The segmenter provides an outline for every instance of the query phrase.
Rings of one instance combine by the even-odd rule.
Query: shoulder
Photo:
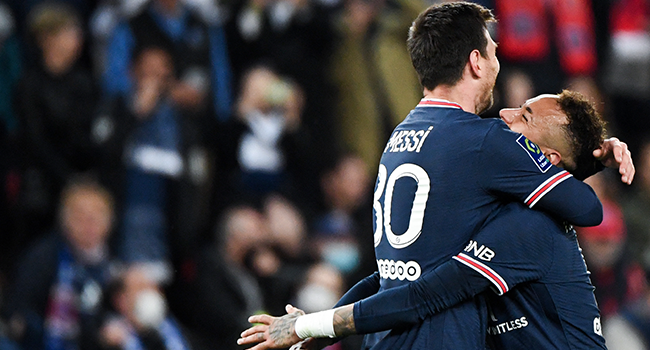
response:
[[[24,72],[18,84],[18,89],[27,89],[42,86],[43,81],[48,77],[44,74],[43,70],[36,67],[32,67],[24,71]]]
[[[28,259],[39,260],[45,258],[45,261],[42,260],[39,262],[44,263],[49,262],[52,258],[56,258],[57,252],[62,240],[58,233],[52,232],[41,238],[30,245],[25,252],[25,258]]]
[[[16,266],[16,275],[31,279],[42,279],[46,276],[53,275],[57,265],[59,247],[62,243],[62,239],[58,233],[51,233],[32,244],[25,250]]]

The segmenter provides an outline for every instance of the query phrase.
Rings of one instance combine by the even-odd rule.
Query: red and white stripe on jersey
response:
[[[452,102],[444,100],[436,99],[422,99],[418,105],[418,107],[444,107],[462,109],[462,107],[457,103]]]
[[[563,170],[548,179],[535,189],[525,200],[525,204],[531,208],[545,195],[549,192],[556,186],[562,182],[573,176],[565,170]]]
[[[505,280],[497,273],[489,267],[481,262],[476,260],[469,256],[463,253],[460,253],[452,258],[456,260],[469,267],[473,269],[482,275],[490,281],[496,287],[498,295],[502,295],[507,292],[509,288]]]

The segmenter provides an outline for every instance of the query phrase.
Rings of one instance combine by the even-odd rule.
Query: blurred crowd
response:
[[[372,187],[382,150],[392,128],[415,106],[423,94],[404,45],[409,25],[416,15],[435,0],[0,0],[0,146],[0,314],[0,349],[238,349],[235,342],[253,312],[283,314],[288,302],[309,312],[330,308],[353,283],[376,270],[372,240]],[[610,349],[650,349],[650,136],[646,114],[650,107],[650,0],[476,0],[494,10],[500,22],[489,29],[498,43],[502,70],[497,81],[495,105],[484,117],[497,117],[499,108],[517,106],[534,95],[570,88],[591,97],[609,123],[609,134],[628,142],[638,169],[634,185],[624,188],[607,170],[587,180],[603,200],[605,221],[596,228],[579,228],[579,240],[592,275]],[[343,350],[359,348],[358,337],[332,346]]]

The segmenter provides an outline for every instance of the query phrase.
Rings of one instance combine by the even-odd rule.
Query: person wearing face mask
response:
[[[304,177],[290,171],[302,160],[295,157],[305,151],[300,142],[304,138],[301,118],[303,113],[304,97],[299,86],[275,72],[272,68],[260,65],[250,68],[242,79],[242,88],[237,104],[237,113],[240,135],[237,141],[238,183],[244,193],[261,198],[274,191],[286,190],[288,185],[301,184]]]
[[[104,324],[101,331],[101,345],[108,349],[143,350],[165,349],[184,350],[195,349],[186,332],[169,312],[165,297],[156,281],[149,277],[142,268],[136,265],[132,265],[127,268],[115,284],[112,293],[112,303],[118,315],[110,316]]]
[[[18,263],[16,277],[9,289],[3,313],[10,326],[9,333],[11,337],[18,340],[24,349],[93,349],[97,337],[98,327],[103,311],[104,292],[108,284],[112,264],[108,241],[112,229],[113,215],[113,200],[111,194],[94,180],[84,177],[72,179],[62,192],[59,212],[60,226],[49,235],[28,249],[23,259]]]
[[[371,189],[371,181],[366,164],[360,156],[354,153],[341,154],[320,177],[321,190],[323,194],[323,205],[312,224],[313,235],[311,240],[316,258],[321,259],[337,268],[345,276],[346,284],[350,286],[375,268],[374,253],[368,245],[362,244],[363,240],[362,233],[370,231],[372,222],[366,214],[371,204],[367,195]]]

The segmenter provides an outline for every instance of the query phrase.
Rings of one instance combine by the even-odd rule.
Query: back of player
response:
[[[375,251],[383,290],[416,280],[420,275],[446,261],[463,248],[471,237],[502,204],[498,200],[517,200],[528,204],[543,203],[543,198],[557,185],[570,177],[569,173],[551,165],[534,143],[530,142],[522,135],[511,132],[501,120],[481,119],[476,115],[464,112],[457,104],[439,100],[423,100],[394,131],[383,153],[375,189],[373,206]],[[427,319],[415,327],[392,330],[375,348],[394,349],[478,349],[484,348],[486,311],[478,297]],[[369,337],[366,341],[367,348],[375,345],[375,340]],[[581,195],[588,203],[594,199],[589,196]],[[574,206],[585,206],[585,201]]]

